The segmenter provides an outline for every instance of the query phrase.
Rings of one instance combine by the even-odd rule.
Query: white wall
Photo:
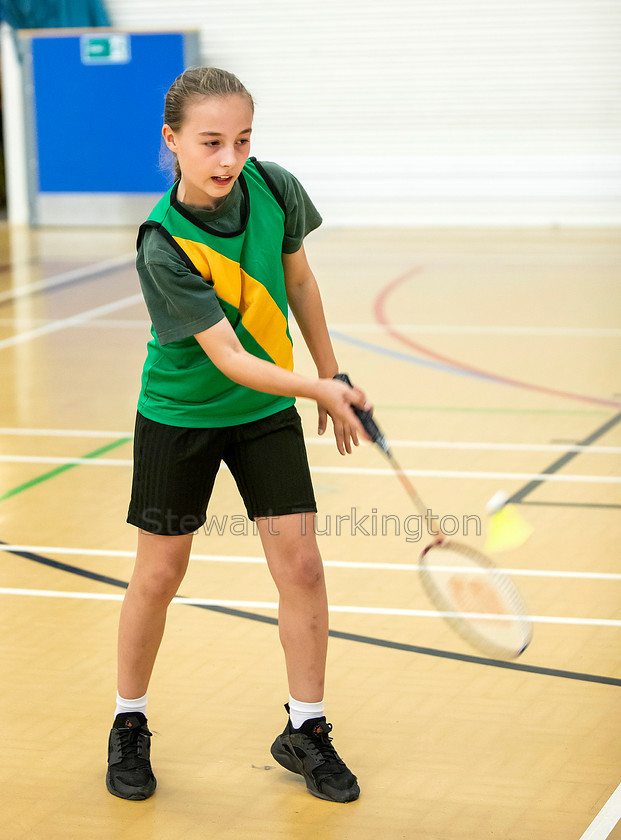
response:
[[[340,223],[621,224],[621,4],[616,0],[296,0],[229,0],[225,3],[185,0],[106,0],[114,25],[131,28],[156,25],[200,28],[204,61],[236,71],[258,100],[254,154],[285,163],[303,179],[329,221]]]
[[[239,75],[258,101],[253,154],[285,164],[302,179],[328,222],[351,224],[620,224],[621,220],[621,5],[618,0],[277,0],[105,0],[114,26],[121,28],[200,28],[204,62],[228,68]]]

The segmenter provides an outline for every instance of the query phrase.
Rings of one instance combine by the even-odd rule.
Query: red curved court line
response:
[[[374,313],[376,321],[396,340],[424,355],[456,368],[498,383],[560,397],[617,408],[621,408],[621,403],[612,400],[560,390],[515,379],[474,367],[442,354],[438,353],[400,333],[390,322],[385,313],[386,301],[395,289],[417,274],[421,273],[422,268],[417,267],[402,275],[382,289],[374,303]]]

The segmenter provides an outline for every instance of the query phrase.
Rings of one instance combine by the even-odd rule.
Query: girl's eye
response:
[[[249,143],[249,139],[247,138],[242,138],[238,141],[240,145],[244,145]]]

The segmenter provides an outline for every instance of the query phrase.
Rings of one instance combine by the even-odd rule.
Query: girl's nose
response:
[[[234,164],[235,160],[234,152],[232,148],[224,147],[221,149],[220,162],[222,166],[231,166]]]

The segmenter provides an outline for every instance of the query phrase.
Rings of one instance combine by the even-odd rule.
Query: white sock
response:
[[[290,696],[289,701],[290,718],[292,727],[298,729],[302,726],[304,722],[310,719],[319,718],[324,716],[324,700],[313,703],[309,703],[298,701]]]
[[[142,697],[135,699],[126,699],[121,697],[117,691],[115,717],[121,713],[141,713],[146,714],[147,698],[147,693]]]

